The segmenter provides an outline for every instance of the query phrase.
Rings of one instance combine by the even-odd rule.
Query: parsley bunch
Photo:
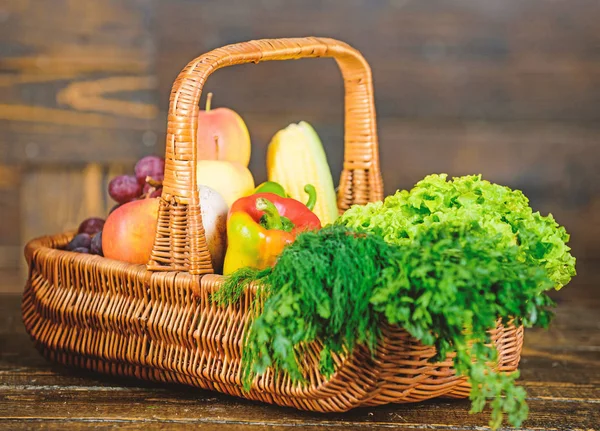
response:
[[[493,372],[485,365],[497,359],[497,351],[488,345],[490,341],[488,330],[495,327],[495,322],[500,317],[505,325],[512,319],[516,325],[548,327],[551,315],[547,308],[554,304],[544,292],[554,286],[544,269],[529,266],[520,260],[518,246],[498,247],[503,239],[498,235],[489,237],[476,219],[435,223],[429,229],[420,231],[409,245],[399,247],[396,260],[382,272],[382,283],[373,290],[370,302],[377,311],[381,312],[389,323],[399,325],[424,344],[435,346],[438,353],[436,359],[443,359],[447,353],[456,352],[454,362],[457,373],[468,376],[473,388],[471,392],[472,412],[482,412],[487,398],[492,398],[492,417],[489,425],[497,429],[502,423],[503,412],[507,414],[510,423],[518,427],[527,416],[524,388],[514,386],[518,373],[510,375]]]

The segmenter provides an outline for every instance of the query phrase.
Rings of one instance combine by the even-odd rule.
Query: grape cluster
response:
[[[105,221],[104,219],[93,217],[95,218],[89,218],[83,221],[79,226],[77,235],[66,245],[66,250],[81,253],[89,253],[103,256],[101,239],[102,231]]]
[[[162,183],[164,176],[165,159],[151,155],[142,158],[135,164],[134,175],[120,175],[112,179],[108,185],[108,192],[110,196],[116,203],[107,214],[109,215],[122,205],[135,200],[159,197],[162,192]],[[101,218],[94,217],[84,220],[79,226],[77,235],[67,244],[66,250],[75,252],[92,254],[103,256],[102,245],[102,231],[105,221]]]
[[[151,155],[142,158],[136,164],[134,170],[135,175],[121,175],[116,177],[111,180],[108,186],[109,195],[120,205],[137,199],[144,198],[159,197],[162,191],[162,183],[164,175],[165,160],[160,157]]]

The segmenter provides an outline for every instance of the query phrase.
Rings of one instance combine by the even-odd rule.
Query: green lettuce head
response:
[[[433,174],[423,179],[410,191],[399,191],[383,201],[362,206],[353,206],[338,219],[337,223],[356,229],[381,235],[388,242],[401,245],[410,243],[424,230],[430,229],[435,223],[461,221],[470,223],[474,220],[491,237],[496,237],[499,248],[517,246],[519,259],[531,267],[543,268],[558,289],[567,284],[575,274],[575,259],[570,253],[568,245],[569,236],[565,229],[556,222],[551,214],[544,216],[532,211],[527,198],[521,191],[482,180],[480,175],[458,177],[448,180],[447,174]]]

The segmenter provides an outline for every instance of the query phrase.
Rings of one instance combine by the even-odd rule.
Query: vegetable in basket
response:
[[[259,288],[254,306],[255,316],[247,330],[242,362],[246,387],[270,366],[275,372],[286,372],[296,383],[307,380],[300,359],[315,339],[324,343],[320,353],[321,372],[327,376],[335,372],[335,354],[351,351],[356,344],[364,344],[375,354],[381,320],[400,327],[423,344],[435,346],[437,354],[431,360],[442,360],[449,352],[455,352],[454,367],[458,373],[467,377],[472,385],[471,396],[473,413],[482,411],[488,399],[492,409],[490,425],[498,429],[505,413],[512,425],[519,426],[528,415],[524,389],[515,385],[518,373],[507,374],[494,371],[487,365],[497,360],[497,351],[490,344],[489,330],[495,327],[498,318],[505,325],[548,327],[551,316],[549,309],[553,304],[546,291],[566,284],[575,273],[575,259],[569,254],[568,235],[550,216],[544,217],[532,211],[523,193],[469,176],[446,181],[446,175],[432,175],[419,182],[413,190],[399,192],[382,202],[352,207],[333,225],[316,232],[303,233],[283,251],[274,267],[259,271],[243,269],[232,274],[213,298],[222,304],[237,300],[249,282],[256,282]]]
[[[237,200],[231,207],[228,218],[227,225],[228,248],[225,256],[224,269],[224,275],[230,274],[240,268],[248,267],[262,269],[272,266],[285,246],[293,242],[297,234],[303,231],[319,229],[321,224],[317,216],[305,205],[295,199],[282,197],[273,193],[258,193]],[[314,203],[314,188],[310,196],[309,203]]]
[[[421,231],[428,230],[437,223],[452,220],[467,220],[474,217],[489,236],[498,236],[501,247],[518,246],[519,258],[530,266],[543,268],[558,289],[567,284],[575,273],[575,258],[569,253],[570,249],[567,245],[569,237],[565,229],[556,222],[551,214],[545,217],[532,210],[526,196],[520,191],[482,180],[480,175],[457,177],[449,181],[446,174],[428,176],[416,184],[411,191],[398,191],[395,195],[387,197],[384,202],[377,202],[362,206],[354,205],[339,218],[339,224],[380,235],[388,242],[401,245],[411,244]]]
[[[306,184],[313,184],[317,191],[318,199],[314,211],[323,225],[331,223],[338,217],[337,199],[330,170],[327,161],[326,155],[319,137],[310,124],[302,121],[297,124],[291,124],[287,127],[277,132],[270,142],[267,153],[267,171],[269,180],[281,184],[290,197],[302,201],[304,194],[304,188]]]
[[[288,197],[287,193],[286,193],[284,188],[279,183],[272,181],[266,181],[257,186],[254,190],[252,194],[263,193],[273,193],[279,196],[284,197]]]

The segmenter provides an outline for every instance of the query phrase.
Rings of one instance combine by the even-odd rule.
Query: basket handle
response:
[[[207,78],[216,70],[227,66],[273,60],[288,60],[315,57],[334,57],[339,66],[344,80],[345,96],[345,156],[338,194],[338,206],[341,212],[356,203],[361,204],[382,199],[383,189],[380,169],[371,73],[369,65],[359,52],[345,43],[333,39],[308,37],[288,39],[266,39],[234,44],[216,49],[193,60],[183,69],[175,81],[171,90],[166,141],[165,171],[156,236],[151,259],[147,266],[150,271],[188,271],[194,275],[213,273],[202,223],[196,173],[197,150],[196,145],[197,120],[202,89]]]

